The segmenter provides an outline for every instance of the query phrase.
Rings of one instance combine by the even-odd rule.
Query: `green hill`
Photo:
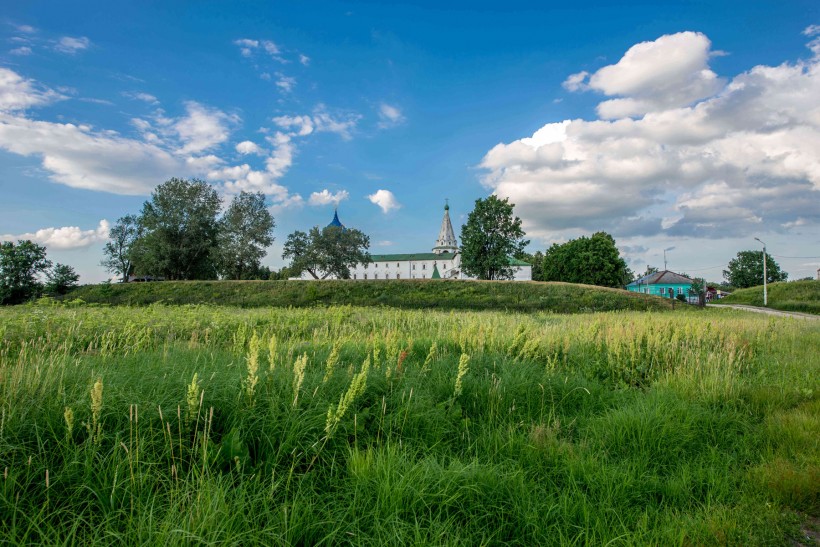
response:
[[[78,298],[90,303],[100,303],[118,305],[145,305],[161,301],[167,304],[198,304],[203,303],[244,307],[333,305],[383,305],[402,308],[479,309],[505,309],[523,311],[543,310],[564,313],[594,311],[667,309],[671,307],[670,301],[617,289],[562,283],[520,282],[491,282],[434,280],[395,280],[351,281],[335,280],[331,281],[187,281],[89,285],[74,290],[65,297],[68,301]]]
[[[767,288],[768,294],[768,307],[775,309],[787,311],[795,311],[816,314],[820,314],[820,280],[808,280],[806,281],[782,282],[769,284]],[[730,297],[722,299],[717,303],[736,304],[744,304],[758,306],[763,306],[763,285],[744,289],[735,290]]]

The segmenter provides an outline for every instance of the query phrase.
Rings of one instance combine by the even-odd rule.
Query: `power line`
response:
[[[777,258],[796,259],[811,259],[820,258],[820,256],[800,256],[796,257],[792,256],[792,257],[788,256],[774,255],[770,253],[768,255],[773,256]]]

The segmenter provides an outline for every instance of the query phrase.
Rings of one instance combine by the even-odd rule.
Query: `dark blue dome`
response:
[[[338,214],[338,213],[335,209],[333,220],[326,226],[329,227],[338,227],[344,229],[345,229],[345,226],[339,221]]]

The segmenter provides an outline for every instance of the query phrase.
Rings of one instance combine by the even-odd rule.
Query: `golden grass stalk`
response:
[[[350,407],[354,403],[357,398],[363,394],[366,388],[366,381],[370,366],[370,358],[368,357],[364,362],[361,371],[353,377],[350,385],[344,394],[340,398],[338,405],[331,405],[328,409],[325,431],[328,438],[332,437],[339,424]]]
[[[461,395],[462,391],[462,380],[469,370],[469,357],[466,353],[462,353],[459,360],[458,369],[455,383],[454,394],[454,399]]]
[[[247,376],[245,380],[245,391],[249,399],[252,403],[255,389],[258,382],[259,357],[261,342],[255,330],[250,341],[246,359],[247,363]]]
[[[307,353],[303,353],[303,355],[297,359],[293,366],[294,384],[294,390],[293,407],[296,407],[300,390],[304,380],[304,376],[307,363]]]

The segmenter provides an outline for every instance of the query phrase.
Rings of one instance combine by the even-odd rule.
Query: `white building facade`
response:
[[[410,279],[475,279],[464,274],[461,268],[461,257],[449,214],[449,205],[445,205],[444,214],[436,243],[430,252],[402,254],[377,254],[371,255],[372,262],[367,264],[358,264],[351,269],[351,280]],[[514,272],[513,281],[528,281],[532,279],[532,269],[529,263],[510,258],[510,264]],[[309,273],[303,272],[300,279],[307,280],[314,279]],[[338,216],[334,214],[334,219],[330,226],[341,226],[338,220]],[[330,275],[327,279],[335,278]]]

